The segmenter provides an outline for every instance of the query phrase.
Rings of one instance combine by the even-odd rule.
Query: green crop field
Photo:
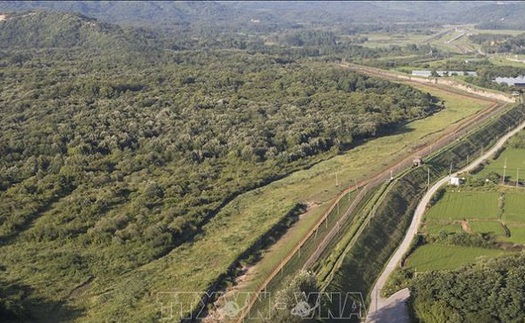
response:
[[[477,176],[483,178],[487,176],[491,172],[497,173],[501,176],[503,176],[504,168],[506,162],[507,168],[505,173],[507,180],[515,181],[517,175],[520,175],[521,179],[525,178],[525,149],[506,148],[497,159],[493,161],[482,170]],[[521,174],[518,174],[518,168],[521,170]]]
[[[426,216],[429,220],[436,219],[462,220],[463,219],[499,219],[501,213],[498,205],[498,201],[500,194],[496,192],[479,192],[463,191],[460,189],[456,189],[456,191],[447,191],[441,200],[433,207],[429,211]]]
[[[505,237],[501,239],[503,241],[515,243],[520,244],[525,244],[525,223],[520,224],[516,223],[511,223],[513,224],[507,224],[507,227],[510,231],[510,237]]]
[[[503,219],[507,222],[525,222],[525,192],[521,192],[519,193],[509,193],[505,194],[505,210],[503,215]]]
[[[424,42],[425,40],[429,38],[429,35],[412,33],[387,34],[381,33],[368,33],[360,35],[368,39],[364,44],[364,46],[372,48],[381,47],[392,45],[403,46],[411,44]]]
[[[459,232],[463,231],[463,230],[460,224],[456,222],[444,221],[440,221],[434,220],[425,224],[425,229],[428,234],[438,234],[442,231],[451,232]]]
[[[407,263],[407,267],[412,268],[419,272],[433,270],[445,270],[458,268],[462,265],[473,262],[482,257],[493,257],[501,255],[505,253],[503,250],[468,247],[434,244],[429,244],[418,248],[410,257]]]
[[[497,221],[471,221],[468,223],[472,233],[491,233],[497,236],[505,236],[505,231],[501,223]]]

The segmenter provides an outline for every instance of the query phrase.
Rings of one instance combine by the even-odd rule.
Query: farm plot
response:
[[[442,231],[451,232],[462,232],[463,230],[461,224],[458,222],[440,221],[434,220],[425,224],[425,229],[426,233],[431,234],[438,234]]]
[[[515,181],[517,175],[521,172],[520,177],[522,181],[525,177],[525,149],[506,148],[497,159],[493,161],[488,165],[486,165],[482,171],[476,176],[480,178],[485,178],[489,173],[494,172],[503,177],[505,163],[507,167],[505,173],[506,179],[511,181]],[[519,168],[521,171],[518,171]]]
[[[510,232],[510,237],[505,237],[501,239],[502,241],[515,243],[516,244],[521,244],[525,245],[525,223],[511,223],[513,224],[508,224],[506,225]]]
[[[498,237],[505,236],[506,232],[501,222],[495,221],[470,221],[469,224],[472,233],[489,233],[494,235]]]
[[[500,193],[496,192],[463,191],[458,189],[457,191],[447,191],[443,197],[438,202],[438,203],[429,210],[426,216],[430,221],[435,220],[446,220],[483,219],[487,220],[492,219],[499,219],[501,212],[499,206],[499,201]]]
[[[505,203],[503,216],[503,220],[507,223],[514,222],[525,223],[525,192],[515,192],[511,193],[505,193]]]
[[[428,244],[417,248],[408,260],[407,265],[408,268],[412,268],[417,272],[433,270],[445,270],[458,268],[462,265],[476,261],[479,257],[493,257],[501,255],[505,253],[503,250],[495,249],[490,249],[436,244]]]

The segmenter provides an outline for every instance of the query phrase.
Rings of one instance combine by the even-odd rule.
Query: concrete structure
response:
[[[496,77],[494,81],[501,84],[506,83],[508,86],[525,87],[525,76],[520,76],[516,77]]]
[[[423,164],[423,159],[421,157],[417,157],[413,159],[413,166],[417,167]]]
[[[465,75],[466,72],[468,76],[477,76],[477,72],[465,71],[435,71],[439,74],[437,75],[444,76],[448,72],[448,76],[452,76],[454,74],[461,75]],[[431,77],[431,71],[427,70],[413,70],[412,73],[413,76],[427,77]]]

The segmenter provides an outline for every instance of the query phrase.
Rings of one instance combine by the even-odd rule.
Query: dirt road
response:
[[[371,300],[369,312],[365,322],[392,322],[389,318],[398,316],[392,316],[392,312],[399,313],[406,309],[406,302],[410,296],[410,292],[404,292],[401,296],[397,293],[386,299],[380,296],[380,292],[383,288],[388,278],[395,268],[397,268],[403,256],[408,250],[412,241],[416,234],[427,205],[435,192],[443,185],[449,181],[449,176],[446,176],[433,185],[423,197],[417,207],[414,214],[412,221],[403,241],[393,255],[385,268],[377,280],[371,292]],[[483,155],[456,173],[451,176],[457,176],[457,174],[469,171],[473,169],[496,152],[511,137],[521,130],[525,128],[525,122],[506,134],[489,150]],[[408,322],[408,320],[396,320],[396,322]]]

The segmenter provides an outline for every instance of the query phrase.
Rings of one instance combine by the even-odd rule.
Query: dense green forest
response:
[[[417,318],[422,322],[516,322],[523,319],[523,308],[525,304],[525,255],[513,255],[487,260],[452,271],[433,271],[419,274],[414,280],[411,290],[413,297],[412,304]]]
[[[96,277],[99,282],[108,282],[199,238],[202,226],[213,218],[218,210],[236,196],[358,145],[363,140],[387,134],[408,121],[426,117],[442,108],[439,99],[410,87],[360,75],[325,62],[304,57],[304,52],[287,53],[285,49],[249,50],[174,50],[172,41],[145,29],[122,28],[78,15],[37,12],[14,15],[0,23],[0,82],[2,89],[0,96],[0,250],[3,255],[0,265],[0,309],[4,315],[25,319],[34,319],[51,311],[70,296],[75,287]],[[315,34],[301,34],[306,44],[319,45]]]

